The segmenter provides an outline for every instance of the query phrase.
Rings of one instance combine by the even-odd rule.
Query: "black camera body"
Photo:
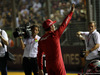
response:
[[[16,28],[14,32],[13,33],[14,38],[16,38],[20,36],[24,36],[22,37],[27,38],[31,37],[32,33],[31,30],[31,26],[29,25],[25,25],[25,27],[20,27]]]

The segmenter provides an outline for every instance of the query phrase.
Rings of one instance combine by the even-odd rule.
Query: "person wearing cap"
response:
[[[41,37],[36,34],[38,34],[40,29],[38,25],[33,25],[31,28],[32,32],[32,36],[29,38],[23,39],[22,41],[22,36],[20,36],[20,40],[22,49],[24,50],[23,57],[23,63],[22,63],[25,74],[26,75],[32,75],[32,72],[34,72],[34,75],[38,75],[38,67],[37,60],[38,46],[38,42],[40,38]]]
[[[71,11],[68,15],[64,20],[60,27],[56,30],[55,29],[54,23],[56,23],[56,21],[51,21],[53,20],[47,19],[45,22],[44,20],[43,27],[45,31],[45,34],[41,37],[39,41],[38,52],[37,58],[38,58],[39,71],[39,75],[43,75],[43,54],[47,55],[46,56],[46,68],[48,75],[66,75],[66,72],[62,56],[60,44],[60,38],[62,34],[67,26],[72,17],[72,15],[74,11],[75,7],[73,3]]]

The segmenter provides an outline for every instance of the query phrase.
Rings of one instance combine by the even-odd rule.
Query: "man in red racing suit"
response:
[[[66,75],[66,72],[65,67],[63,61],[61,50],[60,43],[60,38],[61,36],[68,24],[71,19],[73,13],[75,8],[74,9],[74,5],[73,3],[71,11],[68,15],[64,20],[60,27],[56,30],[55,29],[54,23],[57,21],[52,21],[49,19],[48,18],[45,22],[44,20],[43,27],[46,32],[41,38],[39,42],[38,51],[38,56],[37,54],[39,69],[39,75],[43,75],[43,59],[42,55],[45,54],[46,56],[46,68],[48,75]]]

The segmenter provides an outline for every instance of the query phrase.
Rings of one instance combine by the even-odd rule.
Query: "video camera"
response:
[[[31,30],[31,26],[28,24],[23,27],[20,27],[16,28],[14,32],[13,33],[14,38],[16,38],[20,36],[24,36],[24,38],[29,38],[30,37],[32,33]]]

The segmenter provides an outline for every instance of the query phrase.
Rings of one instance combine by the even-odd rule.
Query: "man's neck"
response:
[[[46,31],[45,34],[49,33],[51,31]]]
[[[36,35],[32,35],[32,36],[34,39]]]
[[[90,33],[90,34],[94,32],[96,29],[91,32]]]

